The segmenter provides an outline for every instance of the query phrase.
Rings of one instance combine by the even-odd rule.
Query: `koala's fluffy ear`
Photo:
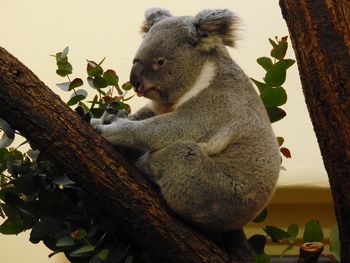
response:
[[[152,9],[148,9],[145,13],[145,20],[142,26],[141,27],[141,34],[145,35],[150,29],[152,26],[161,20],[165,18],[170,17],[172,16],[169,11],[164,9],[158,8],[150,8]]]
[[[226,9],[217,9],[215,10],[204,10],[195,16],[194,21],[195,26],[198,34],[200,38],[200,44],[204,51],[209,51],[219,45],[222,44],[233,47],[235,43],[236,38],[236,32],[238,25],[238,17],[235,16],[234,13]]]

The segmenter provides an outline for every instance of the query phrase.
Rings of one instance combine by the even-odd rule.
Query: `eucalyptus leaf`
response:
[[[273,87],[271,85],[258,81],[252,78],[250,78],[256,86],[258,89],[260,93],[264,91],[267,88]]]
[[[103,69],[100,65],[93,61],[87,60],[88,64],[87,62],[87,72],[89,77],[101,76],[103,73]]]
[[[56,71],[57,74],[63,77],[64,77],[72,73],[73,69],[72,65],[68,62],[57,62],[57,65],[58,69]]]
[[[261,254],[254,254],[253,257],[254,263],[270,263],[271,261],[270,257],[266,254],[265,253]]]
[[[74,246],[75,244],[75,243],[74,239],[70,236],[67,236],[63,237],[57,241],[56,246],[59,247]]]
[[[284,142],[284,138],[282,137],[276,137],[277,141],[279,146],[282,146]]]
[[[99,259],[103,261],[107,261],[109,254],[109,249],[104,249],[100,251],[97,255]]]
[[[80,240],[84,239],[87,235],[87,233],[85,229],[79,229],[71,233],[71,237],[75,240]]]
[[[257,63],[261,66],[267,71],[272,67],[273,63],[271,59],[272,58],[265,57],[261,57],[257,59]]]
[[[304,242],[323,242],[323,239],[324,237],[322,228],[318,220],[311,220],[306,224],[304,232],[303,237]]]
[[[129,82],[127,82],[122,85],[122,89],[127,91],[132,89],[133,87],[131,83]]]
[[[267,209],[265,208],[258,214],[259,215],[255,217],[253,221],[255,223],[260,223],[264,221],[266,219],[267,215]]]
[[[248,239],[248,242],[250,246],[254,251],[256,254],[260,254],[264,253],[264,249],[266,244],[266,237],[263,235],[256,234],[254,235]]]
[[[287,49],[288,49],[288,43],[286,39],[282,38],[282,40],[278,42],[279,43],[275,46],[273,48],[271,51],[271,56],[278,59],[278,60],[282,60],[285,57]]]
[[[69,91],[70,83],[71,82],[65,82],[61,83],[57,83],[56,86],[62,90],[65,91]]]
[[[294,245],[293,244],[289,244],[283,251],[281,254],[281,257],[285,255],[285,253],[293,249],[294,247]]]
[[[299,232],[299,228],[297,224],[294,223],[290,225],[289,224],[287,232],[291,235],[290,236],[288,239],[289,242],[292,243],[294,242]]]
[[[279,86],[280,86],[285,82],[286,78],[286,72],[288,64],[283,60],[281,60],[271,66],[271,67],[266,73],[264,80],[266,83],[276,87]]]
[[[98,89],[106,88],[108,85],[108,84],[107,80],[102,77],[97,75],[97,76],[94,77],[93,82],[93,87],[97,88]]]
[[[266,109],[271,123],[275,122],[280,120],[286,116],[286,112],[282,109],[278,107],[267,107]]]
[[[4,119],[0,118],[0,128],[6,135],[6,137],[10,138],[8,139],[13,139],[15,136],[15,130],[11,128],[10,124],[6,121]]]
[[[38,189],[34,181],[32,174],[28,173],[24,174],[22,174],[17,178],[14,180],[14,184],[17,189],[22,193],[26,195],[29,195],[33,193]]]
[[[118,77],[115,71],[110,69],[105,72],[104,71],[103,78],[107,81],[108,85],[112,85],[114,86],[118,85],[119,78]]]
[[[91,252],[95,250],[95,246],[91,245],[87,245],[83,246],[77,249],[70,253],[70,256],[74,257],[77,256],[82,256],[80,255],[85,254]]]
[[[69,51],[69,47],[67,47],[69,46],[65,47],[61,54],[61,59],[63,59],[67,57]]]
[[[14,139],[15,138],[9,138],[6,134],[5,132],[0,140],[0,148],[5,148],[9,146],[13,143]]]
[[[263,228],[263,229],[271,238],[273,242],[278,242],[283,239],[291,237],[289,233],[285,231],[280,228],[273,226],[268,225]]]
[[[69,86],[69,90],[70,90],[74,89],[83,85],[83,83],[82,79],[78,78],[76,78],[71,82],[70,82]]]
[[[71,98],[67,103],[68,106],[71,106],[76,104],[80,101],[85,99],[87,96],[88,95],[86,90],[81,89],[79,90],[78,90],[72,93]]]
[[[275,88],[266,88],[260,95],[261,100],[262,100],[265,107],[275,107],[280,106],[286,103],[287,99],[287,94],[283,87],[279,87]]]
[[[0,233],[6,235],[16,235],[20,233],[25,230],[24,225],[22,219],[18,216],[19,217],[14,217],[6,219],[0,226]]]

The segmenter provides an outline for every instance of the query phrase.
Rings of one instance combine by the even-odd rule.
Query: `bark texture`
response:
[[[115,217],[117,222],[127,229],[134,240],[159,257],[159,262],[192,262],[226,262],[227,255],[218,247],[177,219],[160,199],[159,194],[120,156],[116,150],[96,133],[88,124],[83,122],[77,114],[68,107],[26,67],[4,49],[0,47],[0,117],[6,120],[15,129],[20,131],[28,139],[36,145],[57,165],[63,168],[70,176],[77,183],[104,202],[106,206]]]
[[[280,5],[289,30],[293,46],[296,54],[301,80],[306,102],[318,141],[326,170],[328,174],[335,205],[335,210],[339,228],[341,247],[341,254],[342,262],[350,262],[350,128],[350,0],[280,0]]]

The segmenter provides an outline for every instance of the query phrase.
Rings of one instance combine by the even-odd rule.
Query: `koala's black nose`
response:
[[[140,86],[142,85],[143,79],[144,67],[141,61],[136,59],[135,59],[131,70],[130,77],[130,82],[133,86],[135,91],[137,91]]]

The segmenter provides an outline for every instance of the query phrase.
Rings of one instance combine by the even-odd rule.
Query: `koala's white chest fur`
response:
[[[193,85],[187,92],[182,95],[173,107],[174,111],[175,110],[183,104],[192,98],[198,95],[200,92],[209,87],[211,82],[215,76],[216,70],[215,64],[212,62],[206,61],[208,62],[205,62],[201,70],[200,74]]]

